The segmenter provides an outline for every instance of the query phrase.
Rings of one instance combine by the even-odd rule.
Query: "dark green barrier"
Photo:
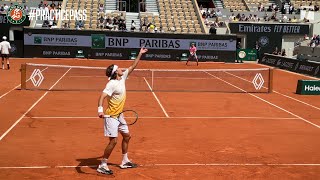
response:
[[[320,81],[318,80],[298,80],[298,82],[296,92],[297,94],[308,95],[320,95]]]
[[[257,57],[257,50],[253,49],[237,49],[237,60],[244,61],[256,61]]]
[[[268,54],[264,54],[264,55],[259,62],[261,64],[263,64],[271,66],[276,67],[294,72],[302,74],[310,75],[311,76],[320,77],[320,64],[318,63],[310,62],[306,61],[302,61],[295,59],[285,57],[276,55]]]
[[[298,39],[306,34],[309,34],[310,28],[310,24],[298,23],[272,23],[250,22],[229,22],[229,26],[231,33],[239,35],[241,34],[246,36],[246,48],[255,48],[256,43],[258,42],[260,46],[260,50],[259,55],[266,53],[272,53],[276,47],[281,48],[282,46],[282,40],[284,35],[296,36]]]

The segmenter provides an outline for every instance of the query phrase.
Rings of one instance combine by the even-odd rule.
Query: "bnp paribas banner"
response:
[[[118,48],[138,48],[143,46],[149,49],[159,49],[182,50],[189,50],[191,43],[195,43],[198,50],[202,50],[231,51],[236,51],[236,41],[232,40],[214,40],[192,39],[180,39],[158,38],[131,37],[107,36],[103,34],[92,34],[91,36],[71,35],[63,35],[41,34],[24,34],[24,45],[43,46],[65,46],[86,47],[90,47],[93,49]]]

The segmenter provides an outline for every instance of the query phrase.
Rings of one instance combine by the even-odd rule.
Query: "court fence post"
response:
[[[25,90],[26,88],[26,64],[21,64],[21,70],[20,68],[21,76],[21,90]]]

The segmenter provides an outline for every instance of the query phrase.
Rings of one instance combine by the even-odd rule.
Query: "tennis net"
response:
[[[268,68],[258,68],[256,69],[199,69],[195,70],[185,69],[135,69],[130,75],[126,83],[126,87],[128,91],[170,91],[177,92],[181,91],[192,92],[231,92],[254,93],[267,93],[272,91],[272,69]],[[27,63],[21,65],[21,89],[33,90],[68,91],[102,91],[105,87],[108,80],[106,76],[106,67],[71,66],[62,65],[38,64]]]

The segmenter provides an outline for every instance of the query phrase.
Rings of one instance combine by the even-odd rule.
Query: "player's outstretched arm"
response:
[[[143,54],[147,52],[149,50],[143,47],[140,49],[140,51],[137,57],[134,61],[132,65],[128,68],[128,74],[130,74],[136,67],[137,66],[140,59],[142,55]]]

